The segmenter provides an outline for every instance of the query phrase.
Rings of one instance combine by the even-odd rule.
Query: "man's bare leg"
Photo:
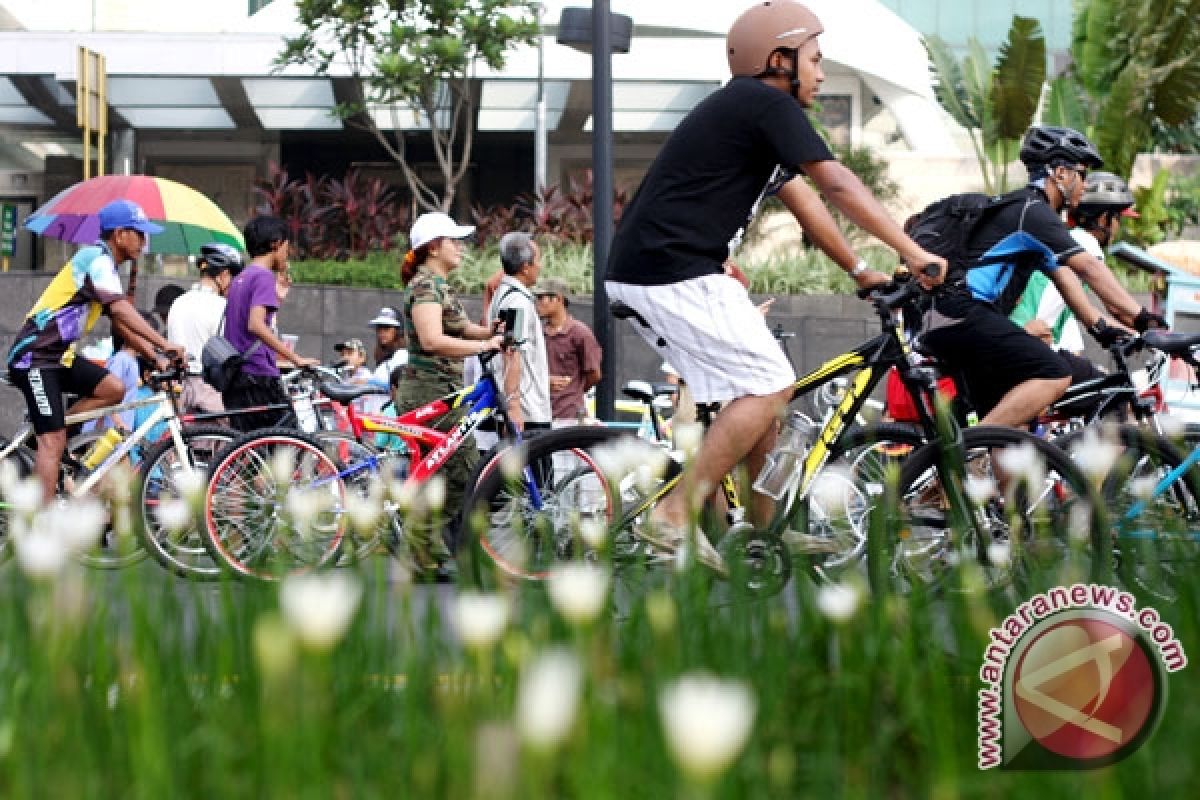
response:
[[[693,508],[702,502],[706,492],[719,485],[724,476],[738,463],[749,455],[751,469],[760,468],[767,453],[774,442],[777,417],[793,391],[789,388],[771,395],[742,397],[731,402],[719,412],[705,436],[697,453],[685,471],[678,487],[659,503],[652,516],[653,520],[676,526],[687,525],[689,506]],[[754,500],[753,514],[757,518],[763,507]],[[767,519],[774,508],[766,507]]]
[[[56,495],[60,464],[67,442],[66,429],[37,435],[38,448],[35,457],[34,471],[42,485],[44,502],[50,502]],[[66,411],[67,415],[75,414],[106,407],[119,403],[124,396],[124,386],[116,376],[109,374],[97,385],[92,396],[83,398],[77,401]]]
[[[1071,380],[1069,376],[1058,379],[1034,379],[1023,382],[1011,389],[991,411],[980,421],[983,424],[1019,427],[1026,424],[1035,417],[1044,409],[1063,395],[1069,386]]]

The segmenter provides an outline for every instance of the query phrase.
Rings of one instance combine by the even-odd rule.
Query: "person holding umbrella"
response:
[[[136,351],[151,361],[161,361],[164,354],[174,361],[184,359],[184,347],[166,340],[146,322],[125,295],[117,266],[137,259],[146,249],[149,236],[163,230],[149,221],[140,205],[126,200],[114,200],[99,210],[100,241],[79,250],[62,268],[30,310],[7,357],[10,380],[24,395],[38,443],[34,467],[47,501],[54,497],[62,455],[66,445],[65,413],[80,413],[120,403],[126,389],[117,377],[75,352],[78,341],[91,329],[101,314],[107,314],[126,340]],[[64,411],[63,391],[78,395],[81,399]]]

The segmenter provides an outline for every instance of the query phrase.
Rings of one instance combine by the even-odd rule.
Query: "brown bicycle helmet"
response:
[[[789,0],[762,0],[741,14],[732,25],[727,35],[727,56],[731,72],[734,77],[746,76],[757,77],[767,72],[767,60],[774,51],[781,49],[794,51],[823,32],[823,27],[817,16],[803,4]]]

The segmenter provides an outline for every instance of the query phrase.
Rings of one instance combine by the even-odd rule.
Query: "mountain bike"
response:
[[[82,433],[70,439],[60,467],[59,497],[70,498],[94,494],[119,464],[134,462],[140,513],[133,518],[137,538],[127,541],[108,528],[97,545],[79,556],[84,564],[98,568],[118,568],[142,561],[148,553],[167,568],[183,574],[201,576],[213,567],[205,555],[199,562],[185,551],[186,533],[168,533],[158,516],[159,507],[176,499],[182,502],[180,474],[202,467],[215,450],[233,438],[232,432],[220,427],[183,427],[175,411],[173,385],[184,376],[179,368],[151,373],[151,385],[158,389],[153,396],[65,417],[66,425],[73,426],[125,411],[151,409],[147,417],[91,470],[81,463],[100,433]],[[33,475],[35,435],[28,422],[9,440],[0,437],[0,461],[12,462],[21,478]],[[8,505],[6,497],[0,517],[0,547],[8,549]],[[161,440],[155,439],[162,425],[167,429]]]
[[[917,298],[916,283],[904,282],[870,293],[883,329],[880,336],[828,362],[797,381],[794,399],[843,375],[851,375],[844,397],[829,413],[781,493],[772,522],[760,530],[746,524],[733,527],[717,546],[747,587],[760,592],[776,591],[787,581],[794,552],[785,547],[785,534],[801,535],[800,560],[814,577],[827,581],[846,569],[860,569],[867,550],[867,513],[882,493],[881,471],[910,452],[927,470],[909,477],[909,490],[931,468],[936,479],[947,478],[936,494],[971,528],[965,539],[985,566],[992,541],[1010,535],[994,521],[972,513],[962,489],[966,473],[960,454],[1025,444],[1053,463],[1049,479],[1056,493],[1023,493],[1026,517],[1052,507],[1056,519],[1081,500],[1087,502],[1087,482],[1057,448],[1025,432],[982,427],[963,430],[934,411],[935,376],[931,369],[920,366],[905,333],[901,312]],[[576,505],[577,514],[546,514],[529,504],[527,493],[511,489],[503,474],[485,475],[476,486],[467,510],[484,523],[479,541],[522,541],[511,549],[526,555],[525,560],[496,559],[497,569],[524,578],[541,578],[555,561],[599,557],[580,539],[580,527],[601,521],[611,529],[609,553],[618,569],[631,562],[663,562],[672,556],[655,552],[632,532],[634,525],[678,482],[682,465],[668,459],[653,479],[601,471],[603,491],[590,490],[590,505]],[[621,432],[595,429],[577,433],[552,432],[521,446],[511,458],[521,465],[552,457],[561,447],[583,448],[593,463],[653,464],[651,446]],[[921,399],[919,427],[889,426],[855,430],[850,425],[887,370],[896,365],[907,389]],[[865,449],[872,453],[872,487],[860,488],[834,501],[835,509],[812,491],[832,459]],[[958,537],[946,525],[939,531],[925,530],[923,546],[928,550],[958,548]],[[851,472],[834,479],[844,485],[857,486],[861,480]],[[610,458],[608,451],[628,451],[627,458]],[[560,500],[551,510],[568,505]],[[902,563],[888,566],[889,574]]]

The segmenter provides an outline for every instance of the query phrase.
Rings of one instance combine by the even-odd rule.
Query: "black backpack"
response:
[[[968,251],[970,242],[981,224],[1002,208],[1025,197],[1024,191],[993,197],[983,193],[965,193],[948,196],[932,203],[908,221],[905,229],[911,239],[927,251],[946,258],[950,266],[948,280],[961,280],[967,269],[977,265],[968,263]]]

